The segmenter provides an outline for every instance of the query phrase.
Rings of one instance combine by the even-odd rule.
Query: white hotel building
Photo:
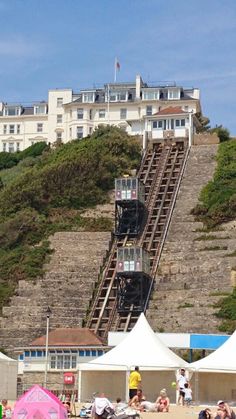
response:
[[[137,134],[143,136],[144,144],[146,139],[160,140],[170,137],[186,138],[190,141],[198,120],[193,116],[196,112],[201,112],[200,97],[199,89],[192,88],[188,89],[172,84],[166,84],[151,86],[144,82],[138,74],[134,83],[117,83],[107,84],[102,88],[94,88],[82,90],[78,93],[74,93],[71,89],[59,89],[49,90],[48,101],[34,103],[30,106],[24,106],[20,104],[11,104],[0,102],[0,150],[9,152],[20,151],[39,141],[54,142],[67,142],[74,139],[79,139],[91,134],[99,124],[109,125],[115,125],[123,129],[132,135]]]

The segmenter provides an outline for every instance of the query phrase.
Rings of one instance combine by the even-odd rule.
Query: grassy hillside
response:
[[[18,280],[34,278],[42,274],[42,267],[50,253],[47,237],[56,231],[85,229],[97,231],[111,228],[111,222],[105,218],[91,220],[83,218],[82,214],[84,209],[106,202],[109,191],[113,188],[115,177],[119,176],[138,166],[141,156],[139,143],[137,139],[129,136],[120,129],[113,127],[97,128],[92,136],[82,140],[76,140],[52,150],[42,147],[41,152],[34,156],[25,151],[25,155],[22,159],[14,160],[15,156],[2,156],[15,161],[12,165],[5,165],[0,172],[1,181],[0,198],[0,307],[6,302],[13,293]]]
[[[193,211],[197,219],[203,222],[208,230],[216,229],[220,227],[220,224],[236,219],[236,140],[234,139],[229,141],[221,143],[218,150],[217,161],[217,166],[213,180],[206,185],[203,189],[200,196],[200,203]],[[220,299],[216,306],[217,311],[216,316],[222,320],[219,330],[225,332],[232,333],[236,327],[236,290],[235,288],[230,296]]]

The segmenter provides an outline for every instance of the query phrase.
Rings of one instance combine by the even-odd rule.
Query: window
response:
[[[9,125],[9,132],[10,134],[14,134],[15,130],[15,126],[13,125]]]
[[[63,369],[63,355],[57,355],[56,360],[57,358],[56,367],[58,369]]]
[[[71,368],[74,369],[77,367],[77,356],[76,355],[72,355],[71,358]]]
[[[7,145],[4,141],[3,146],[3,151],[6,152],[7,151],[6,148]]]
[[[37,351],[33,350],[31,352],[31,357],[36,357],[36,352]]]
[[[20,126],[21,125],[17,124],[17,134],[20,134]]]
[[[81,126],[77,126],[77,134],[76,138],[79,139],[83,138],[83,127]]]
[[[172,99],[171,100],[175,99],[179,99],[180,97],[180,93],[178,89],[172,89],[168,91],[168,99]]]
[[[8,106],[4,108],[4,115],[7,116],[15,116],[20,115],[21,109],[20,107],[12,106]]]
[[[69,128],[69,135],[71,139],[72,137],[72,128]]]
[[[103,351],[102,350],[98,350],[98,356],[99,356],[103,355]]]
[[[185,119],[181,119],[181,127],[185,127]]]
[[[62,107],[63,103],[63,98],[59,97],[57,99],[57,107]]]
[[[97,355],[97,351],[96,350],[92,350],[92,356],[96,357],[95,356]]]
[[[77,365],[77,357],[76,355],[66,354],[60,354],[54,355],[50,354],[50,368],[53,369],[60,369],[64,370],[73,369],[71,368],[75,369]]]
[[[30,352],[29,351],[25,351],[25,357],[29,357],[30,356]]]
[[[155,91],[143,91],[142,94],[142,99],[145,100],[159,100],[159,90]]]
[[[38,134],[39,132],[43,132],[43,123],[37,123],[37,130]]]
[[[121,108],[120,111],[120,119],[126,119],[127,117],[127,109],[125,108]]]
[[[94,92],[85,92],[87,93],[83,93],[82,96],[82,102],[85,103],[89,103],[94,102]]]
[[[127,99],[127,92],[125,91],[110,91],[109,94],[109,100],[112,101],[126,101]]]
[[[84,112],[83,108],[78,108],[77,111],[77,119],[83,119],[83,116]]]
[[[62,140],[62,132],[57,132],[56,135],[56,140],[57,142],[61,142]]]
[[[50,368],[55,369],[56,367],[56,356],[55,355],[51,355],[50,358]]]
[[[105,109],[99,109],[99,118],[105,118],[106,113]]]
[[[7,134],[7,125],[3,125],[3,134]]]
[[[16,144],[16,151],[19,152],[20,150],[20,144],[18,141]]]
[[[9,153],[13,153],[15,151],[14,147],[14,143],[9,143],[8,148]]]
[[[84,350],[79,350],[79,355],[80,357],[84,357]]]
[[[57,124],[61,124],[62,122],[62,114],[58,114],[57,117]]]
[[[153,106],[150,105],[146,106],[146,114],[147,116],[151,116],[152,114],[152,107]]]
[[[34,113],[35,115],[44,114],[46,113],[46,105],[44,104],[42,105],[35,105],[34,108]]]
[[[38,357],[42,357],[42,351],[41,350],[37,350],[37,355]]]
[[[64,363],[63,367],[65,367],[62,369],[70,369],[71,365],[71,356],[69,355],[64,355]]]
[[[86,350],[85,353],[86,356],[90,356],[90,350]]]
[[[157,121],[153,121],[153,124],[152,125],[155,130],[157,127]]]
[[[20,354],[19,356],[19,360],[24,360],[24,354]]]
[[[93,114],[93,112],[91,108],[89,111],[89,118],[91,121]]]

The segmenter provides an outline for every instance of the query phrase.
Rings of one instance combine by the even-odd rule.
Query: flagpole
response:
[[[117,77],[117,56],[115,59],[114,74],[114,83],[116,83]]]
[[[109,125],[110,125],[110,87],[108,82],[107,89],[107,117]]]

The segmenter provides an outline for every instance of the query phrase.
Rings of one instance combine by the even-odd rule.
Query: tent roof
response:
[[[104,355],[86,364],[80,364],[80,370],[126,370],[137,365],[144,370],[171,370],[183,367],[187,367],[189,364],[183,360],[162,343],[160,339],[155,334],[143,314],[141,314],[133,329],[123,341]]]
[[[0,362],[5,362],[3,361],[8,362],[17,362],[17,361],[11,358],[0,352]]]
[[[37,385],[34,385],[16,401],[15,407],[15,411],[23,406],[28,406],[26,405],[32,406],[34,402],[34,404],[50,404],[50,403],[58,406],[64,412],[65,408],[61,401],[51,392],[48,390],[36,384]]]
[[[206,357],[198,361],[194,362],[190,364],[190,368],[198,370],[213,372],[236,372],[236,359],[235,355],[236,341],[236,330],[229,339],[216,350],[212,353]]]

